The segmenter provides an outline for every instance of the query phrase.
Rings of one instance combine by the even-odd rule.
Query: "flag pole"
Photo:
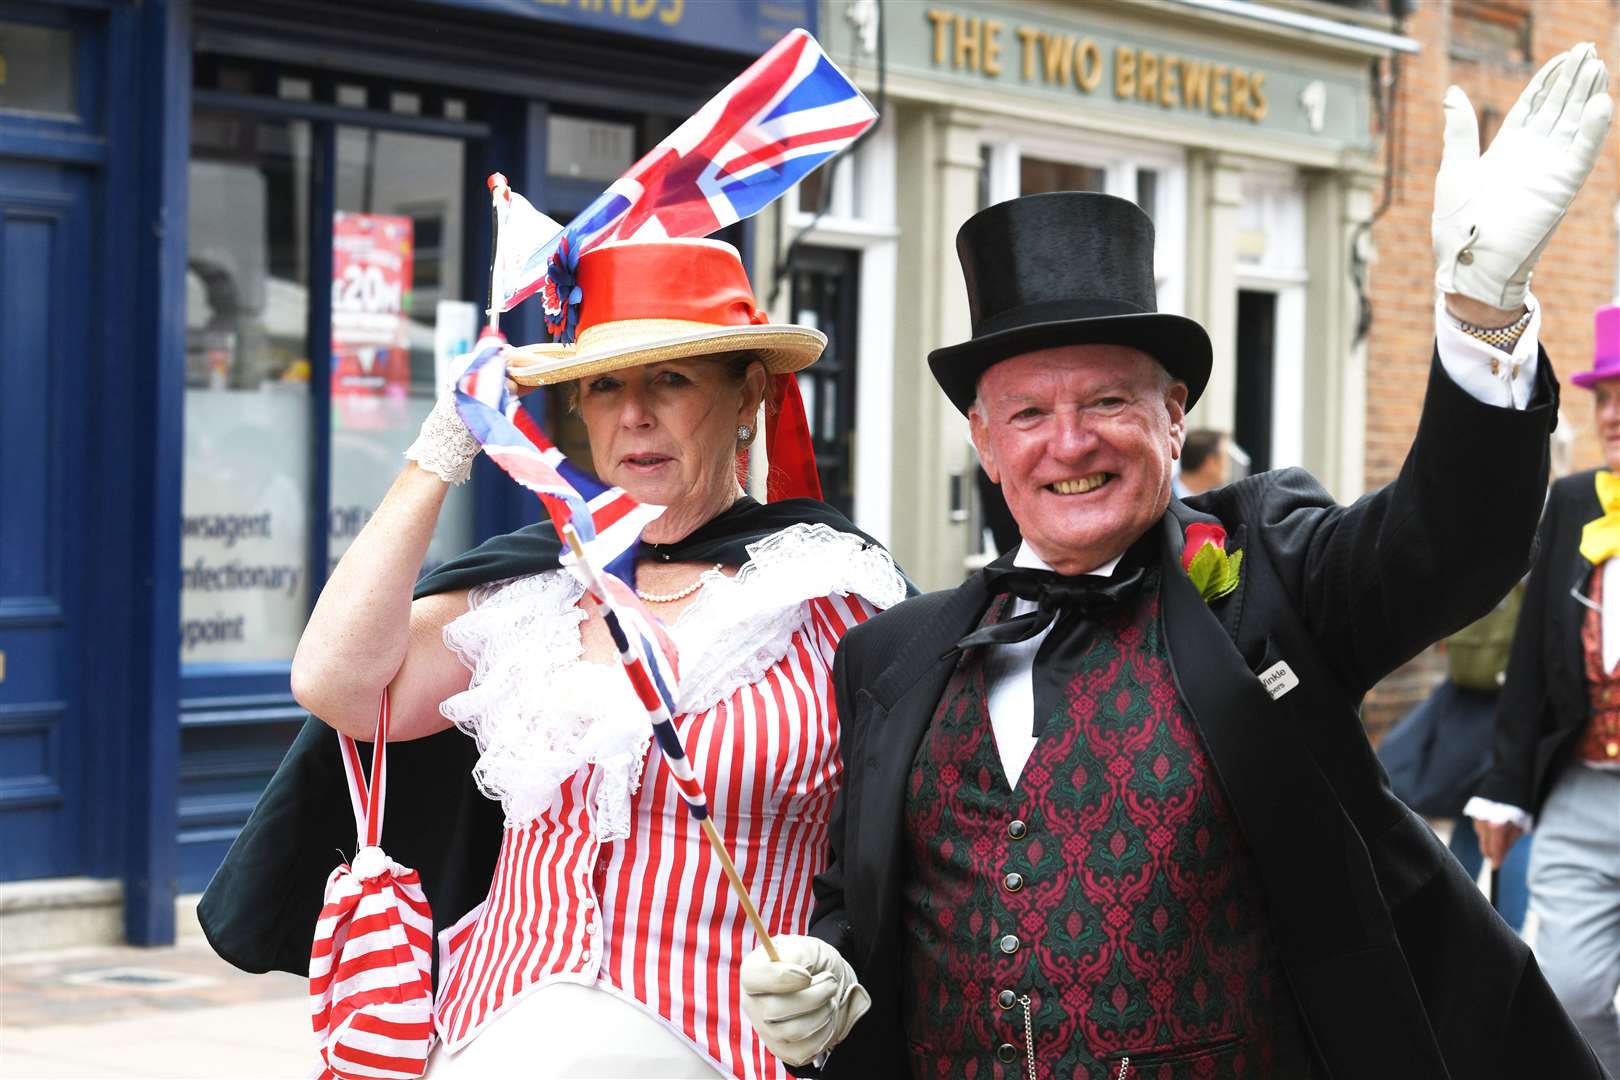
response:
[[[694,807],[694,816],[698,817],[702,831],[721,866],[763,948],[772,962],[778,961],[779,957],[771,937],[709,813],[696,814]],[[638,680],[631,674],[631,666],[635,661],[608,592],[601,584],[572,526],[566,524],[562,530],[563,538],[575,555],[588,582],[590,592],[600,605],[604,619],[620,655],[622,666],[634,686]],[[669,736],[679,740],[673,726],[673,719],[660,701],[655,711],[637,686],[639,696],[647,706],[655,728],[662,724],[668,725]]]
[[[503,173],[495,172],[489,176],[487,182],[491,195],[491,216],[492,220],[491,235],[489,300],[486,312],[489,328],[498,334],[499,330],[500,312],[497,307],[497,298],[496,294],[500,222],[499,204],[500,192],[508,189],[508,182]]]

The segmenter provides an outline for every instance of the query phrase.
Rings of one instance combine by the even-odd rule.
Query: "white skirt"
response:
[[[558,982],[535,989],[488,1024],[472,1041],[453,1054],[438,1046],[430,1060],[425,1080],[548,1080],[566,1078],[618,1078],[628,1080],[711,1080],[720,1075],[711,1063],[684,1040],[644,1010],[594,986]]]

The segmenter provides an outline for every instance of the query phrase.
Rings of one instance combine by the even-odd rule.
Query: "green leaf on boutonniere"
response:
[[[1205,543],[1187,566],[1187,574],[1206,602],[1212,602],[1233,592],[1238,587],[1243,553],[1239,551],[1229,555],[1213,543]]]

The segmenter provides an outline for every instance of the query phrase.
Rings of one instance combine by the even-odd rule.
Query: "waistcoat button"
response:
[[[1007,1043],[1003,1043],[997,1049],[997,1055],[1000,1061],[1004,1063],[1010,1063],[1016,1060],[1018,1055],[1018,1049],[1013,1044]]]
[[[1009,989],[1005,989],[998,992],[996,998],[996,1002],[1001,1009],[1006,1010],[1011,1009],[1017,1002],[1017,998],[1014,992]]]
[[[1020,819],[1015,819],[1009,823],[1007,830],[1009,837],[1015,840],[1021,839],[1027,834],[1027,827],[1024,821]]]
[[[999,944],[1000,950],[1005,954],[1011,955],[1018,950],[1020,943],[1017,935],[1007,934],[1000,939]]]
[[[1021,874],[1016,872],[1011,872],[1005,875],[1003,884],[1005,889],[1009,892],[1018,892],[1023,886],[1024,880]]]

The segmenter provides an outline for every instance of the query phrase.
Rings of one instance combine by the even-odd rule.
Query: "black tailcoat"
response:
[[[1357,709],[1367,688],[1431,642],[1483,615],[1524,572],[1547,477],[1547,437],[1556,412],[1557,384],[1543,355],[1535,403],[1524,412],[1482,405],[1454,384],[1434,359],[1421,427],[1397,482],[1344,508],[1300,469],[1264,474],[1172,506],[1162,520],[1163,618],[1173,673],[1258,867],[1289,981],[1320,1060],[1333,1078],[1596,1078],[1605,1075],[1541,978],[1532,957],[1423,823],[1392,795],[1362,730]],[[906,872],[902,804],[913,757],[956,661],[953,644],[976,626],[991,597],[977,576],[958,588],[908,601],[852,630],[839,647],[835,675],[845,776],[830,832],[831,863],[817,882],[813,932],[841,950],[872,995],[873,1008],[825,1064],[825,1077],[902,1076],[908,1071],[899,982],[906,974],[899,906]],[[1183,533],[1195,521],[1218,521],[1244,556],[1239,590],[1211,606],[1180,569]],[[1273,702],[1256,676],[1281,659],[1298,675],[1299,686]]]
[[[1595,489],[1594,469],[1558,480],[1551,489],[1540,529],[1537,558],[1524,596],[1498,710],[1493,765],[1477,794],[1538,814],[1559,772],[1570,762],[1591,716],[1581,632],[1586,609],[1577,596],[1586,596],[1593,567],[1578,551],[1584,525],[1603,514]]]

